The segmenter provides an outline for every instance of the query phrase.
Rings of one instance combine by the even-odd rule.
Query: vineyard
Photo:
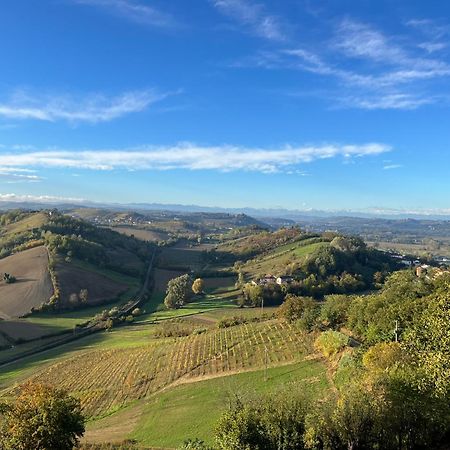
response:
[[[202,333],[179,338],[149,338],[148,343],[136,347],[95,349],[80,353],[44,369],[33,377],[34,381],[47,382],[51,380],[53,384],[66,389],[80,399],[85,412],[90,417],[99,417],[117,410],[132,401],[146,397],[170,385],[196,380],[211,378],[264,367],[266,361],[269,366],[278,366],[300,360],[308,352],[309,346],[306,336],[289,324],[274,320],[264,322],[247,324],[221,329],[211,329]]]

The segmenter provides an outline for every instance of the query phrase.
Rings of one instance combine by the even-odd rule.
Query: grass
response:
[[[289,248],[281,251],[279,247],[269,254],[262,257],[250,261],[243,266],[243,271],[251,277],[267,274],[281,274],[285,273],[286,267],[288,265],[296,260],[303,258],[314,252],[319,248],[328,245],[328,243],[320,242],[316,242],[304,245],[299,245],[304,241],[302,241],[284,246]]]
[[[29,215],[18,222],[12,223],[3,227],[4,232],[2,233],[5,235],[16,233],[20,233],[34,228],[38,228],[45,224],[49,220],[45,213],[35,213]]]
[[[208,443],[212,443],[212,436],[215,425],[221,414],[228,406],[230,399],[237,395],[247,395],[252,392],[268,392],[288,383],[293,383],[293,388],[308,392],[313,396],[318,396],[329,387],[326,376],[326,370],[322,363],[316,360],[307,360],[295,364],[267,369],[268,378],[266,382],[264,370],[255,371],[177,386],[152,398],[145,406],[135,429],[129,437],[137,440],[140,444],[158,447],[175,447],[180,445],[185,439],[198,437]]]
[[[52,383],[71,392],[81,400],[84,410],[89,417],[100,417],[118,410],[137,400],[144,398],[182,380],[192,380],[204,377],[219,377],[226,374],[254,370],[264,366],[266,348],[270,367],[296,362],[310,352],[309,338],[294,327],[282,322],[273,321],[245,324],[224,329],[212,328],[205,332],[178,338],[152,338],[153,325],[137,325],[102,334],[45,354],[47,364],[42,368],[35,366],[43,355],[11,367],[0,378],[3,384],[24,377],[24,369],[28,376],[34,364],[35,373],[31,378],[35,381]]]

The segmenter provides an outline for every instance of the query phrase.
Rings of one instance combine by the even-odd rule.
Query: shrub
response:
[[[328,358],[336,354],[348,345],[349,340],[348,336],[342,333],[333,330],[329,330],[320,334],[318,338],[316,339],[315,344],[316,349],[320,351],[322,354]]]

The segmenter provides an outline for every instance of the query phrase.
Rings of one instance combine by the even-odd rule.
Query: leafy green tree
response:
[[[181,307],[188,302],[192,295],[192,281],[189,275],[187,274],[175,278],[169,281],[166,292],[166,296],[164,300],[165,306],[170,309],[176,309]]]
[[[410,354],[414,357],[415,365],[423,374],[422,387],[430,386],[440,395],[444,395],[450,393],[450,276],[441,276],[436,283],[436,289],[434,293],[427,298],[427,307],[423,309],[421,316],[410,332],[405,334],[405,347]]]
[[[79,438],[83,435],[85,430],[83,417],[79,400],[67,395],[65,391],[53,388],[48,385],[28,383],[22,387],[16,400],[3,406],[1,411],[0,448],[7,450],[71,450],[78,444]]]
[[[215,441],[219,450],[292,450],[303,449],[304,420],[310,403],[299,390],[292,390],[292,385],[289,390],[273,393],[269,395],[257,397],[249,401],[236,400],[220,419],[215,431]]]
[[[319,308],[316,301],[309,297],[301,297],[288,294],[285,299],[282,305],[278,308],[277,313],[278,317],[285,319],[290,323],[300,321],[303,328],[310,330],[314,325],[319,313]]]
[[[325,301],[321,308],[320,317],[323,322],[328,326],[332,328],[338,328],[346,323],[348,315],[348,310],[350,306],[352,299],[351,297],[344,295],[330,295],[325,298]]]
[[[242,294],[241,306],[253,306],[253,307],[261,305],[263,300],[263,290],[262,286],[256,285],[250,283],[246,283],[243,288]]]

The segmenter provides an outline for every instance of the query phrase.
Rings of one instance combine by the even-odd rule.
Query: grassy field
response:
[[[191,247],[186,246],[186,245],[182,243],[177,246],[163,248],[159,256],[157,264],[159,268],[166,269],[180,269],[180,268],[188,270],[201,270],[205,265],[202,256],[202,252],[210,247],[206,244],[198,245]]]
[[[253,259],[243,265],[242,270],[251,278],[258,276],[262,276],[266,274],[280,275],[285,273],[286,267],[289,264],[297,260],[304,258],[321,247],[328,245],[328,243],[322,242],[313,242],[311,243],[307,241],[301,241],[279,247],[275,249],[265,256]]]
[[[168,233],[153,230],[136,226],[114,226],[109,228],[120,233],[124,234],[128,236],[133,236],[139,239],[146,241],[163,241],[169,238]]]
[[[137,403],[107,418],[89,423],[85,441],[90,442],[118,441],[128,438],[134,439],[144,446],[174,448],[180,445],[185,439],[198,437],[210,444],[214,427],[221,414],[227,407],[231,399],[237,395],[245,397],[254,393],[269,392],[287,384],[290,389],[300,389],[309,393],[314,397],[318,397],[329,388],[324,365],[318,359],[308,359],[300,362],[268,369],[266,381],[264,369],[179,385],[150,397],[147,401]]]
[[[178,338],[151,338],[155,328],[147,326],[120,329],[116,332],[109,333],[93,347],[56,361],[49,366],[39,370],[31,379],[45,383],[51,379],[53,384],[66,389],[81,399],[85,413],[90,417],[99,417],[113,412],[136,400],[146,397],[173,384],[202,378],[219,377],[225,374],[253,370],[264,366],[266,351],[269,366],[277,366],[301,360],[309,350],[309,338],[292,326],[282,322],[272,320],[266,322],[246,324],[223,329],[212,328],[202,333]],[[127,339],[123,333],[129,333]]]
[[[20,233],[34,228],[38,228],[48,222],[48,216],[44,213],[36,213],[28,216],[14,223],[2,227],[2,234],[7,235],[16,233]]]

